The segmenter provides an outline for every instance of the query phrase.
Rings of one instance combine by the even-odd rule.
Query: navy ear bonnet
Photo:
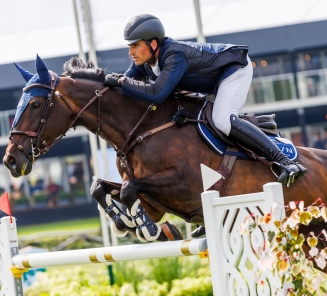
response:
[[[36,83],[50,85],[51,78],[48,70],[41,58],[37,54],[36,63],[36,67],[37,73],[33,74],[26,70],[21,67],[15,63],[14,64],[21,74],[27,83],[25,87],[29,86]],[[40,87],[35,87],[23,93],[23,94],[18,104],[14,120],[12,125],[12,129],[16,125],[21,116],[31,99],[37,96],[39,96],[47,98],[51,90],[44,88]],[[60,80],[58,76],[56,83],[56,87]]]

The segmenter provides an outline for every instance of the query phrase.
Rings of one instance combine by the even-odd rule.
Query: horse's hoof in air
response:
[[[205,235],[206,231],[205,233],[205,228],[204,226],[200,226],[192,232],[191,235],[192,238],[197,238],[202,236]]]
[[[183,237],[180,231],[176,226],[171,224],[167,221],[163,223],[160,226],[162,230],[160,237],[159,236],[158,240],[163,241],[170,241],[179,240],[183,240]]]

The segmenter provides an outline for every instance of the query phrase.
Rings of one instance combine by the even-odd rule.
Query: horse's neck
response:
[[[97,131],[102,138],[108,142],[120,148],[122,147],[131,132],[146,111],[149,104],[137,101],[123,96],[120,89],[110,89],[103,94],[101,98],[99,98],[90,106],[84,110],[81,119],[81,124],[89,130],[93,132]],[[91,96],[83,95],[84,99],[80,100],[76,95],[75,102],[79,109],[81,109],[91,100]]]

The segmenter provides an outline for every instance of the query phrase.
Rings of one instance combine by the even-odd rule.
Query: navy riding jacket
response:
[[[248,46],[229,44],[217,44],[176,41],[170,38],[166,38],[165,42],[160,48],[158,62],[160,73],[157,78],[152,77],[152,80],[144,80],[145,77],[151,77],[151,75],[144,65],[138,66],[133,63],[125,73],[128,78],[123,82],[122,86],[123,94],[136,99],[157,104],[163,103],[172,92],[176,88],[192,92],[216,94],[220,82],[235,72],[238,68],[244,67],[248,64],[247,60]]]

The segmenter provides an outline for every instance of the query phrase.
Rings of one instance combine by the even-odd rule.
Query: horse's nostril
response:
[[[8,157],[8,161],[11,165],[15,164],[15,158],[11,156]]]

